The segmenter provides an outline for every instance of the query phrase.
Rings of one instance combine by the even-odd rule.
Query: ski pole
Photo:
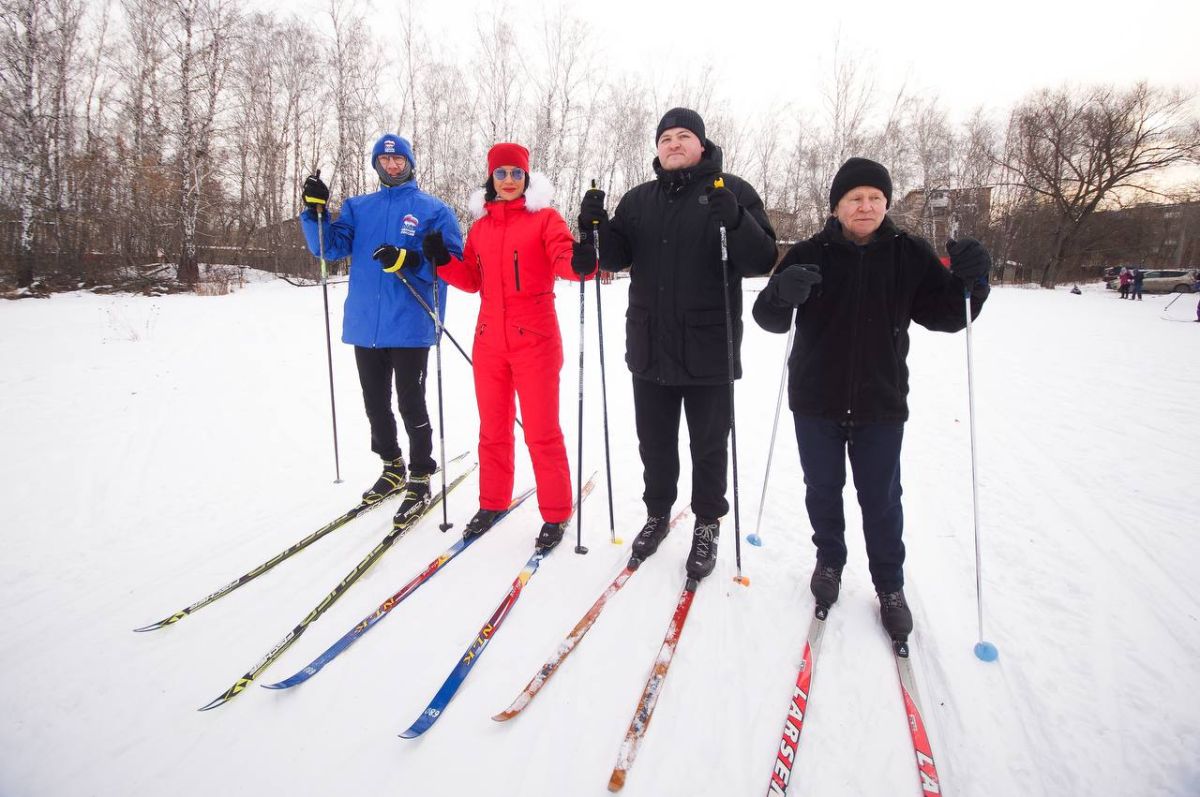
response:
[[[327,349],[327,357],[333,438],[333,442],[335,461],[335,484],[343,483],[340,477],[340,465],[336,415],[336,409],[332,363],[331,336],[329,317],[329,307],[327,283],[327,268],[324,251],[323,237],[324,215],[325,208],[317,209],[319,255],[321,279],[324,307],[324,315]],[[319,178],[321,170],[317,169],[314,175]]]
[[[735,380],[733,326],[728,268],[729,264],[726,227],[722,222],[719,226],[725,317],[730,408],[730,426],[732,463],[735,555],[736,559],[737,573],[734,580],[744,586],[749,586],[749,579],[742,574],[740,535],[740,512],[738,482],[738,470],[735,399]],[[723,178],[718,177],[714,183],[714,188],[724,188]]]
[[[760,534],[762,517],[773,456],[773,452],[778,426],[780,413],[787,380],[787,367],[794,340],[797,309],[793,308],[791,320],[786,344],[774,418],[768,451],[768,457],[763,481],[763,485],[755,527],[755,531],[747,536],[747,542],[760,548],[763,544]]]
[[[588,549],[582,543],[582,523],[583,455],[583,429],[584,423],[583,412],[584,362],[585,342],[584,338],[586,282],[584,278],[580,276],[579,309],[579,353],[578,406],[578,438],[577,461],[577,504],[581,509],[576,513],[577,541],[575,553],[581,555],[588,553]]]
[[[596,260],[595,280],[597,305],[597,323],[599,342],[599,354],[602,396],[604,442],[608,498],[608,505],[610,524],[610,543],[617,545],[623,544],[623,539],[616,537],[613,498],[607,401],[605,359],[601,294],[600,263],[599,222],[593,220],[593,241]],[[591,188],[596,189],[596,181],[592,180]]]
[[[442,332],[439,278],[436,271],[436,266],[430,261],[433,287],[436,365],[437,379],[439,434],[439,456],[442,464],[441,470],[443,522],[438,527],[444,532],[452,528],[453,524],[448,521],[448,517],[444,435],[444,412],[441,339]],[[407,286],[412,289],[411,285]]]
[[[994,644],[984,640],[980,537],[980,518],[978,496],[978,484],[976,454],[976,435],[973,380],[972,330],[971,305],[971,287],[966,287],[964,294],[966,329],[966,343],[968,384],[970,444],[971,453],[972,495],[974,522],[974,533],[976,564],[977,605],[979,640],[974,647],[974,654],[981,660],[987,662],[996,661],[999,652]]]
[[[397,270],[396,274],[415,299],[425,310],[434,322],[439,335],[444,333],[471,366],[473,367],[472,360],[444,326],[440,318],[404,276]],[[515,421],[519,427],[524,428],[518,416]]]

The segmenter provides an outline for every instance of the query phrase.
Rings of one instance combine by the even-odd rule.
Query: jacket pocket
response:
[[[684,356],[685,368],[691,376],[698,378],[707,378],[728,376],[729,368],[727,358],[725,316],[724,310],[695,310],[685,313]]]
[[[633,373],[644,373],[649,367],[650,363],[652,346],[649,313],[643,308],[630,305],[627,310],[626,317],[626,338],[627,342],[626,361],[629,368]]]

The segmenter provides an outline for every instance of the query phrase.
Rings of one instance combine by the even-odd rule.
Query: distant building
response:
[[[899,226],[926,239],[941,253],[946,239],[961,236],[982,237],[990,222],[992,188],[988,187],[963,189],[916,189],[909,192],[889,209],[889,214]]]

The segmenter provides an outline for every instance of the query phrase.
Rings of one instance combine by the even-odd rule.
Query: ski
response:
[[[287,650],[301,635],[312,624],[331,606],[377,561],[383,556],[392,545],[420,521],[427,513],[440,504],[444,493],[440,491],[431,495],[431,500],[417,512],[398,522],[394,522],[391,530],[317,606],[253,667],[241,677],[221,695],[199,709],[204,712],[226,703],[240,693]],[[447,493],[463,482],[476,468],[478,464],[473,464],[468,470],[453,480],[446,488]]]
[[[465,538],[461,538],[435,559],[423,570],[308,665],[288,678],[274,684],[263,684],[264,689],[286,689],[305,682],[356,641],[399,604],[435,575],[451,561],[485,534],[478,534]],[[533,494],[535,490],[531,488],[515,498],[487,531],[492,528]]]
[[[137,632],[156,630],[176,623],[187,616],[253,580],[330,533],[342,527],[362,514],[380,505],[393,495],[403,492],[403,486],[382,498],[369,502],[365,500],[355,507],[278,554],[202,599],[182,609],[159,621],[133,630]],[[464,452],[449,461],[447,464],[459,461],[467,457],[470,452]]]
[[[811,620],[801,663],[799,667],[792,697],[778,747],[767,792],[768,797],[781,797],[786,794],[796,761],[799,739],[805,722],[815,663],[819,651],[829,607],[818,605]]]
[[[906,640],[893,638],[892,642],[902,696],[904,703],[923,797],[933,797],[942,793],[931,745],[925,726],[914,675],[909,655],[910,651]]]
[[[621,589],[633,573],[640,566],[641,561],[632,557],[627,566],[621,571],[580,620],[538,672],[507,709],[493,716],[493,720],[500,722],[512,719],[525,709],[563,662],[579,643],[598,618],[610,598]],[[689,512],[690,506],[682,509],[669,523],[672,528]]]
[[[607,787],[613,792],[619,791],[624,785],[628,771],[632,765],[649,724],[694,597],[697,584],[696,580],[688,578],[678,600],[676,608],[651,674],[636,708],[632,721],[620,749],[617,762]]]
[[[428,731],[443,713],[460,688],[473,667],[512,609],[527,583],[536,572],[541,562],[554,549],[544,550],[537,548],[513,582],[509,591],[476,636],[427,707],[410,727],[400,734],[401,738],[414,739]],[[593,473],[581,490],[580,503],[593,491],[596,474]],[[571,513],[579,509],[578,503]]]

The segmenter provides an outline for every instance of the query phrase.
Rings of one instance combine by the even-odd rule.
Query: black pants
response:
[[[859,504],[862,510],[864,533],[872,580],[878,592],[890,592],[902,588],[905,550],[902,538],[903,522],[900,456],[903,433],[903,422],[851,424],[796,415],[794,421],[806,489],[806,503],[819,563],[834,566],[844,566],[847,556],[842,494],[846,479],[845,460],[848,451]]]
[[[665,516],[669,514],[677,496],[677,485],[680,467],[678,445],[681,406],[686,415],[692,460],[692,511],[697,516],[716,519],[728,513],[729,505],[726,499],[728,450],[727,443],[730,427],[730,398],[728,385],[682,386],[661,385],[634,377],[633,382],[634,406],[640,453],[644,468],[644,500],[649,515]]]
[[[411,475],[420,476],[433,473],[437,466],[432,457],[432,431],[426,407],[424,390],[429,348],[368,348],[355,346],[355,355],[365,407],[371,429],[371,450],[387,461],[402,456],[397,435],[397,424],[391,409],[391,385],[394,377],[398,408],[409,439],[408,467]]]

